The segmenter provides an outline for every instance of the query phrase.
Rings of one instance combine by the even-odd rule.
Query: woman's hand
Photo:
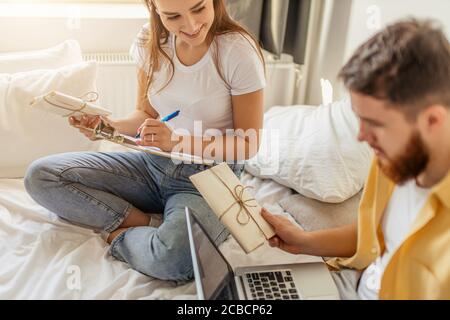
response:
[[[167,124],[155,119],[147,119],[143,123],[138,130],[141,139],[137,143],[138,145],[158,148],[166,152],[171,152],[176,145],[180,142],[181,137],[175,134],[167,125]]]
[[[74,117],[69,117],[69,124],[74,127],[78,129],[83,134],[92,141],[102,140],[98,138],[95,138],[95,133],[92,131],[81,128],[79,127],[82,127],[90,129],[95,129],[100,123],[102,121],[107,124],[113,127],[114,127],[111,120],[110,120],[105,117],[95,116],[83,115],[80,120],[79,120]]]
[[[262,217],[273,227],[276,234],[276,236],[270,239],[269,242],[270,246],[279,248],[284,251],[294,254],[300,254],[304,252],[303,248],[307,242],[307,233],[302,230],[288,219],[280,215],[273,215],[263,208],[261,212]]]

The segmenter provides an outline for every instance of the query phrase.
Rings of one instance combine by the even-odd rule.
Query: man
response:
[[[368,142],[375,152],[375,158],[366,184],[357,223],[341,228],[307,233],[302,231],[284,217],[272,215],[263,209],[263,216],[275,229],[277,236],[270,240],[270,244],[288,252],[330,257],[340,257],[327,262],[332,268],[344,270],[354,269],[363,271],[359,283],[355,285],[355,297],[365,299],[450,299],[450,44],[444,34],[430,22],[412,20],[397,23],[388,27],[373,37],[359,49],[341,71],[340,76],[350,91],[353,107],[361,122],[358,140]],[[340,288],[341,293],[347,290]]]

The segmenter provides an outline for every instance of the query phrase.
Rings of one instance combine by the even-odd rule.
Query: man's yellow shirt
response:
[[[439,184],[433,187],[426,203],[416,219],[408,236],[392,257],[383,274],[379,296],[380,299],[450,299],[450,173]],[[328,261],[329,265],[337,269],[346,267],[359,270],[363,270],[370,266],[384,251],[384,244],[381,224],[383,216],[396,185],[382,173],[382,172],[374,159],[370,172],[359,209],[358,218],[358,239],[356,255],[348,259],[338,258]]]

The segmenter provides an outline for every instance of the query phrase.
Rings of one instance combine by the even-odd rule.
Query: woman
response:
[[[139,65],[139,91],[136,111],[126,119],[114,120],[86,117],[80,120],[70,119],[70,125],[93,128],[103,119],[121,133],[134,136],[139,131],[141,145],[157,147],[165,151],[179,150],[200,156],[209,153],[217,162],[226,160],[237,175],[241,174],[244,165],[237,163],[255,155],[259,146],[259,131],[262,126],[263,113],[264,63],[261,51],[255,40],[227,14],[223,0],[148,0],[147,5],[151,15],[150,26],[144,26],[130,51]],[[71,153],[39,159],[30,166],[25,183],[28,192],[37,202],[67,221],[106,233],[112,256],[127,263],[133,268],[145,274],[159,279],[183,281],[191,279],[193,274],[184,210],[187,205],[198,218],[218,245],[225,240],[228,233],[189,180],[190,176],[207,168],[203,165],[175,164],[169,159],[141,153]],[[157,120],[179,109],[181,114],[167,124]],[[243,135],[245,131],[256,133],[256,140]],[[91,137],[88,130],[81,130],[86,136]]]

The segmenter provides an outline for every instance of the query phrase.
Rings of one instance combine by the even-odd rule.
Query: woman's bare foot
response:
[[[125,228],[143,226],[148,226],[150,222],[150,218],[149,215],[136,208],[133,207],[129,213],[127,217],[119,227],[120,228]]]
[[[145,219],[142,219],[134,225],[129,222],[131,221],[127,221],[127,223],[123,223],[119,228],[109,234],[106,241],[110,245],[114,239],[128,229],[132,227],[147,226],[153,227],[154,228],[158,228],[163,222],[163,215],[161,214],[145,214]]]

